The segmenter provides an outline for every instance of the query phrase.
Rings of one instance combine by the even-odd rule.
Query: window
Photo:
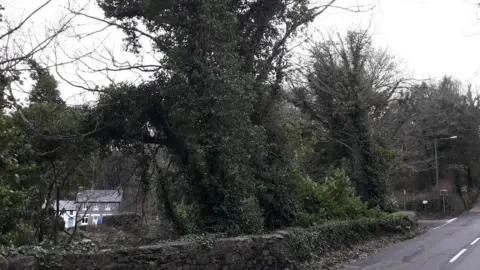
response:
[[[84,216],[81,220],[81,225],[87,225],[88,223],[88,216]]]
[[[82,205],[82,209],[85,210],[87,210],[87,203],[83,203]]]
[[[73,210],[70,210],[69,213],[69,215],[73,215]]]
[[[93,205],[93,209],[94,211],[98,211],[99,210],[99,206],[98,203],[94,203]]]
[[[111,208],[110,204],[105,204],[105,211],[110,211],[111,209]]]

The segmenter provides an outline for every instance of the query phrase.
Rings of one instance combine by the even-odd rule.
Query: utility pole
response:
[[[439,182],[439,174],[438,161],[437,144],[437,139],[434,139],[434,146],[435,158],[436,174],[436,183],[435,187],[438,188]]]

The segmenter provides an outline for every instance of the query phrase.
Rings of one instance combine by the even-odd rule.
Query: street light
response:
[[[435,156],[436,170],[436,186],[438,189],[439,179],[438,160],[437,147],[438,141],[443,140],[455,139],[459,137],[457,136],[451,136],[451,137],[436,139],[434,139]]]

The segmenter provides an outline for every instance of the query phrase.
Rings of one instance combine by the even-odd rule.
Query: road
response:
[[[471,211],[463,213],[456,219],[449,220],[449,222],[435,228],[420,236],[384,249],[375,254],[371,257],[347,266],[344,270],[438,270],[480,270],[480,203],[478,203]]]

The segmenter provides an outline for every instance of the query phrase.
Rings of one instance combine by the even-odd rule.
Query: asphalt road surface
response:
[[[369,258],[352,264],[346,267],[345,270],[435,270],[480,270],[480,203],[476,203],[478,204],[469,212],[464,213],[456,219],[452,219],[420,236],[406,241],[380,251]]]

